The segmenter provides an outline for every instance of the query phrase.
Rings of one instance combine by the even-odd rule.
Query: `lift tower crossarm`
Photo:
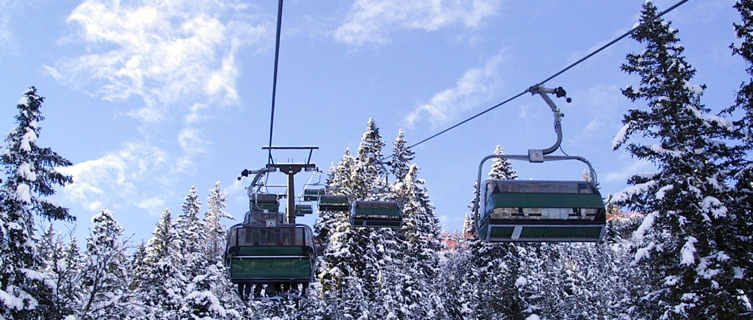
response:
[[[287,201],[286,224],[295,224],[295,185],[294,178],[295,174],[301,171],[316,171],[318,170],[315,164],[310,163],[311,155],[313,151],[319,148],[316,146],[291,146],[287,147],[277,146],[262,147],[263,150],[290,150],[309,150],[309,154],[306,163],[275,163],[272,161],[265,167],[270,170],[278,170],[287,175]]]

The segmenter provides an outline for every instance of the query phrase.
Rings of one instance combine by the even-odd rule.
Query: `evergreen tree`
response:
[[[634,157],[651,161],[659,170],[654,174],[632,176],[627,183],[634,185],[618,199],[617,203],[636,211],[648,213],[635,235],[640,240],[635,249],[634,262],[652,270],[648,280],[653,290],[646,295],[638,305],[639,313],[658,319],[693,318],[720,319],[737,318],[742,308],[734,282],[736,266],[729,256],[748,250],[738,242],[733,226],[735,218],[724,204],[731,194],[725,182],[740,152],[723,141],[733,137],[732,127],[726,119],[709,114],[709,109],[699,103],[704,87],[690,84],[695,71],[686,61],[675,29],[671,29],[669,23],[657,18],[656,7],[648,1],[643,7],[640,20],[641,26],[631,37],[647,47],[641,54],[629,54],[622,70],[640,77],[639,87],[629,86],[621,92],[632,102],[646,101],[648,108],[630,109],[623,119],[624,126],[613,143],[615,150],[630,140],[626,148]]]
[[[402,309],[398,316],[407,310],[409,316],[423,318],[444,315],[442,303],[437,303],[440,299],[437,291],[439,288],[434,280],[438,276],[439,258],[438,253],[441,247],[439,221],[434,212],[434,208],[430,201],[423,179],[418,178],[418,165],[412,164],[404,178],[393,187],[396,196],[404,202],[403,208],[403,223],[400,238],[402,244],[400,252],[392,254],[402,256],[401,269],[405,279],[399,279],[402,286]],[[401,272],[396,269],[392,272]]]
[[[79,285],[79,279],[81,272],[81,259],[78,250],[76,239],[72,239],[70,246],[66,249],[59,237],[57,237],[51,223],[43,234],[39,245],[38,252],[44,263],[44,267],[42,270],[54,284],[50,301],[51,306],[45,316],[51,319],[61,319],[66,316],[74,313],[73,308],[77,305],[80,300]]]
[[[731,45],[733,54],[742,57],[746,64],[746,71],[751,78],[741,84],[738,90],[735,104],[726,110],[730,115],[736,110],[741,109],[743,116],[738,120],[733,122],[739,137],[743,139],[745,148],[749,151],[753,149],[753,0],[738,0],[733,7],[739,11],[742,20],[740,24],[733,23],[736,35],[740,43]],[[735,223],[738,234],[749,235],[753,234],[753,217],[750,213],[753,209],[753,184],[749,183],[753,180],[753,163],[748,156],[738,162],[734,177],[735,183],[733,204],[728,207],[735,212],[735,217],[739,218]],[[739,277],[737,277],[738,286],[744,293],[749,301],[753,301],[753,277],[750,272],[753,268],[753,259],[748,255],[732,256],[743,266],[738,269]],[[753,238],[749,236],[743,238],[749,247],[753,242]]]
[[[526,307],[525,293],[520,293],[521,282],[524,276],[521,271],[521,256],[518,249],[521,245],[506,243],[487,243],[476,239],[468,242],[469,250],[469,265],[473,267],[466,276],[472,287],[472,291],[468,292],[470,296],[466,298],[468,302],[467,309],[471,316],[481,319],[488,319],[493,318],[495,314],[505,314],[514,319],[523,319],[532,314]],[[517,173],[512,167],[508,159],[500,158],[494,158],[488,177],[495,180],[511,180],[517,178]],[[479,208],[477,200],[474,198],[470,205],[471,213],[465,220],[464,232],[475,234],[475,219]],[[495,149],[495,155],[505,155],[498,145]],[[497,295],[484,294],[489,291],[501,293]]]
[[[221,189],[220,183],[218,180],[210,190],[207,202],[208,211],[205,214],[204,222],[208,239],[207,258],[211,264],[220,261],[223,253],[225,237],[227,231],[222,223],[222,219],[234,219],[233,216],[225,211],[226,205],[226,197],[224,193]]]
[[[16,319],[25,319],[36,318],[47,313],[47,309],[51,308],[50,301],[53,288],[47,280],[47,276],[39,272],[44,265],[35,249],[37,240],[34,236],[34,214],[49,219],[76,220],[68,212],[67,208],[60,207],[47,198],[54,193],[54,186],[62,186],[71,182],[72,178],[55,171],[54,167],[67,166],[72,163],[50,149],[38,146],[37,141],[40,131],[39,122],[44,119],[41,113],[41,108],[44,98],[37,95],[36,87],[31,87],[24,94],[17,104],[18,114],[16,118],[18,125],[6,137],[6,149],[0,158],[6,177],[3,184],[0,197],[3,201],[0,221],[3,244],[0,248],[0,295],[0,317]]]
[[[176,231],[178,235],[180,254],[182,261],[180,265],[183,270],[183,274],[189,281],[198,275],[204,272],[207,262],[205,251],[207,241],[205,232],[207,231],[203,222],[199,219],[200,203],[198,196],[198,192],[195,186],[191,186],[189,192],[186,196],[182,205],[182,212],[178,217],[176,223]]]
[[[384,195],[377,192],[386,189],[385,182],[382,176],[385,174],[383,164],[381,164],[382,150],[384,143],[375,122],[370,118],[368,122],[367,127],[363,134],[355,158],[355,164],[351,172],[350,182],[348,185],[353,197],[357,199],[365,199],[369,197],[373,199],[378,199]]]
[[[512,166],[509,160],[505,158],[494,158],[492,164],[491,169],[489,173],[489,178],[496,180],[512,180],[517,179],[518,176],[516,170]],[[500,145],[497,145],[494,154],[498,156],[503,156],[504,153]]]
[[[131,298],[131,292],[128,288],[128,281],[130,277],[127,267],[126,248],[120,238],[123,233],[123,229],[115,220],[109,210],[105,209],[91,219],[93,228],[90,235],[87,239],[87,246],[85,262],[81,276],[81,286],[82,298],[78,313],[80,319],[120,319],[126,314],[134,314],[133,306],[130,302]]]
[[[408,172],[410,164],[413,160],[415,156],[413,151],[409,148],[405,139],[404,134],[402,129],[399,129],[398,134],[395,139],[393,143],[393,153],[391,163],[392,170],[392,174],[398,179],[403,179]]]
[[[177,319],[183,298],[185,286],[187,282],[181,268],[180,241],[177,235],[175,226],[172,222],[170,210],[166,208],[160,220],[153,233],[152,237],[148,242],[146,249],[147,254],[145,259],[146,269],[138,285],[138,292],[147,309],[148,317],[164,319]]]
[[[737,44],[734,43],[730,45],[733,55],[739,55],[746,63],[746,71],[751,78],[740,85],[734,105],[724,110],[727,113],[731,114],[737,110],[742,111],[743,115],[740,119],[734,122],[734,124],[743,137],[748,149],[753,149],[753,1],[749,0],[738,0],[733,7],[741,14],[741,24],[733,23],[736,36],[741,42]]]

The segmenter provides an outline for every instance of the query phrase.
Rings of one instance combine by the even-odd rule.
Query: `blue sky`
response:
[[[204,205],[209,188],[219,180],[228,195],[228,211],[241,220],[248,201],[241,185],[235,179],[243,168],[261,168],[267,157],[260,149],[268,140],[275,24],[277,1],[54,1],[0,1],[0,101],[4,101],[0,123],[7,131],[14,127],[15,103],[28,85],[35,85],[46,99],[40,144],[51,147],[76,164],[64,170],[76,179],[55,197],[78,217],[78,223],[61,225],[60,230],[83,238],[88,232],[90,218],[101,208],[110,208],[135,242],[149,237],[162,210],[169,208],[176,214],[191,185],[197,185]],[[455,1],[289,1],[284,4],[274,145],[319,145],[313,159],[323,170],[341,158],[346,147],[355,150],[369,117],[374,118],[388,146],[402,127],[410,144],[521,91],[634,26],[643,1],[515,1],[493,0]],[[503,107],[416,148],[416,160],[445,229],[460,230],[480,159],[500,144],[507,154],[524,154],[527,149],[546,147],[554,141],[551,113],[540,98],[526,95]],[[620,118],[631,105],[618,90],[636,81],[619,70],[626,53],[640,49],[628,38],[547,84],[566,88],[574,103],[558,101],[565,114],[563,148],[570,154],[588,157],[598,172],[604,194],[621,190],[629,173],[652,170],[650,165],[633,159],[623,151],[611,151],[611,140],[621,126]],[[731,22],[740,20],[730,1],[691,1],[668,15],[684,44],[689,62],[698,70],[695,81],[709,85],[701,101],[716,111],[731,103],[739,83],[746,79],[743,62],[727,48],[734,38]],[[580,179],[584,168],[578,163],[534,164],[514,163],[522,179]],[[280,154],[278,160],[302,160],[302,154]],[[661,10],[674,1],[654,1]],[[298,175],[299,186],[309,177]],[[283,184],[281,175],[272,178]]]

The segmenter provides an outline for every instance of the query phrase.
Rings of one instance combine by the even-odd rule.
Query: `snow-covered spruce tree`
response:
[[[46,230],[42,235],[38,248],[38,253],[44,264],[42,271],[54,284],[52,294],[50,298],[50,312],[44,316],[53,319],[61,319],[66,316],[73,314],[73,309],[78,303],[80,294],[78,282],[81,270],[81,261],[78,250],[77,244],[75,239],[70,243],[75,247],[71,247],[72,251],[66,250],[62,242],[53,229],[53,225],[51,222]],[[71,263],[68,261],[76,261]]]
[[[126,247],[121,239],[123,229],[114,218],[109,210],[105,209],[91,219],[92,229],[87,241],[86,252],[81,278],[81,302],[76,311],[79,319],[121,319],[127,316],[138,316],[138,308],[131,301],[132,294],[128,287],[130,275],[128,273]]]
[[[520,271],[521,267],[520,256],[518,250],[519,245],[508,243],[487,243],[480,241],[469,242],[470,264],[473,268],[470,278],[473,284],[473,289],[469,304],[475,318],[493,318],[495,314],[504,314],[513,319],[525,318],[527,308],[524,298],[518,290],[519,278],[523,276]],[[517,174],[508,159],[494,158],[488,177],[497,180],[511,180],[517,178]],[[499,144],[495,149],[495,154],[500,156],[504,154]],[[474,202],[471,206],[472,211],[479,210]],[[496,292],[499,294],[488,294],[488,292]]]
[[[403,130],[399,129],[398,133],[393,143],[393,151],[391,165],[392,174],[398,179],[403,179],[408,172],[410,164],[413,160],[415,156],[414,152],[408,146],[404,136]]]
[[[352,228],[348,213],[333,213],[326,228],[329,240],[320,262],[318,277],[321,283],[322,297],[328,304],[340,306],[331,311],[344,310],[343,316],[357,317],[374,312],[374,305],[382,305],[378,303],[370,305],[357,300],[357,297],[366,297],[367,301],[378,301],[380,289],[376,285],[381,261],[385,260],[385,255],[390,255],[389,251],[395,249],[384,246],[386,239],[395,239],[394,231],[387,229],[378,231]],[[383,172],[378,161],[383,143],[372,120],[371,119],[357,151],[358,156],[354,158],[347,153],[330,178],[328,188],[332,193],[345,195],[352,199],[377,199],[391,196],[383,193],[379,175]],[[322,237],[322,230],[325,230],[321,220],[318,237]],[[359,279],[359,283],[368,284],[360,287],[353,279]]]
[[[146,249],[145,270],[137,284],[140,300],[144,302],[149,317],[163,319],[177,319],[187,281],[180,266],[182,262],[179,245],[180,241],[177,235],[175,226],[172,222],[170,210],[166,208],[160,220],[153,233],[152,237],[148,242]]]
[[[135,292],[142,282],[146,280],[146,276],[148,268],[147,254],[146,245],[143,239],[136,247],[131,255],[129,264],[128,265],[129,272],[132,276],[131,281],[128,288]]]
[[[746,64],[746,71],[750,78],[741,84],[738,90],[735,104],[725,111],[730,114],[739,109],[742,114],[741,119],[734,121],[735,128],[739,136],[743,139],[746,150],[753,150],[753,0],[738,0],[733,7],[741,14],[741,24],[734,23],[734,28],[740,43],[731,45],[733,54],[742,57]],[[729,206],[735,211],[737,220],[736,224],[741,241],[747,243],[749,247],[753,244],[753,217],[750,213],[753,209],[753,164],[748,156],[737,164],[737,172],[734,176],[735,184],[733,205]],[[738,286],[745,294],[749,302],[753,300],[753,276],[751,272],[753,268],[753,259],[748,255],[739,258],[733,257],[742,261],[739,263],[746,266],[739,269]]]
[[[397,197],[403,201],[403,222],[400,235],[401,250],[392,254],[401,256],[401,269],[405,279],[401,279],[403,304],[397,313],[401,318],[407,317],[426,318],[446,318],[438,291],[439,289],[435,280],[438,275],[440,242],[440,226],[426,189],[424,180],[418,177],[418,168],[417,164],[412,164],[409,168],[403,179],[393,186],[393,190]]]
[[[181,258],[182,262],[180,266],[183,270],[183,274],[189,282],[199,274],[203,274],[207,264],[207,260],[205,250],[207,241],[205,224],[199,218],[200,204],[198,192],[194,184],[189,190],[182,205],[182,212],[178,217],[176,223],[176,230],[178,237]]]
[[[217,284],[221,282],[220,278],[226,276],[214,265],[210,265],[204,273],[196,276],[191,282],[186,290],[187,294],[183,299],[179,313],[179,319],[222,319],[228,317],[228,312],[215,294],[212,289],[216,288]]]
[[[636,316],[660,319],[693,318],[718,319],[736,318],[742,310],[734,280],[739,267],[729,258],[750,250],[738,245],[732,223],[734,212],[730,212],[725,205],[730,195],[726,182],[736,151],[725,142],[732,134],[732,127],[726,119],[709,114],[709,110],[699,102],[704,87],[690,84],[695,71],[686,61],[675,29],[670,29],[670,23],[657,18],[656,7],[650,2],[646,2],[641,13],[641,27],[631,35],[638,42],[647,46],[641,54],[629,54],[621,70],[641,77],[638,87],[629,86],[621,92],[632,102],[645,102],[647,107],[630,109],[623,119],[624,124],[612,145],[616,149],[627,143],[626,148],[634,157],[652,162],[659,170],[653,174],[632,176],[628,182],[632,186],[618,197],[617,203],[636,211],[648,214],[634,235],[639,241],[636,245],[634,263],[650,268],[649,281],[650,290],[635,303]]]
[[[5,174],[0,197],[3,201],[0,216],[0,231],[3,241],[0,254],[0,317],[15,319],[29,319],[43,317],[49,313],[52,285],[40,271],[42,265],[41,258],[35,251],[37,240],[34,236],[34,214],[48,219],[72,221],[76,218],[69,214],[67,208],[60,207],[47,198],[54,193],[54,186],[62,186],[71,182],[72,178],[55,171],[54,167],[67,166],[72,163],[50,149],[38,146],[37,141],[40,131],[39,122],[44,119],[40,110],[45,98],[38,95],[36,87],[30,87],[17,103],[18,115],[16,116],[17,126],[6,137],[5,152],[0,156],[0,160]]]
[[[218,180],[214,186],[210,189],[207,204],[208,209],[205,215],[204,223],[208,240],[207,243],[207,257],[210,264],[216,263],[217,261],[221,261],[224,249],[225,236],[227,231],[225,227],[222,223],[222,219],[234,219],[233,216],[225,211],[226,205],[226,197],[221,188],[220,182]]]
[[[744,138],[749,149],[753,149],[753,1],[749,0],[738,0],[733,7],[741,14],[741,23],[733,23],[736,36],[740,41],[740,43],[734,43],[730,45],[733,55],[739,55],[746,63],[746,71],[752,78],[742,83],[738,90],[735,102],[732,106],[724,110],[727,113],[731,114],[739,109],[743,113],[742,118],[733,122]]]

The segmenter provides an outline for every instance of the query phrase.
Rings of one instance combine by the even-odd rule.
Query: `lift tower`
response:
[[[316,164],[310,163],[312,152],[319,147],[315,146],[283,147],[277,146],[270,147],[262,147],[263,150],[290,150],[309,150],[309,154],[306,163],[274,163],[270,156],[270,163],[265,167],[272,170],[278,170],[287,175],[287,207],[285,223],[288,224],[295,224],[295,186],[294,175],[301,171],[313,171],[317,170]]]

